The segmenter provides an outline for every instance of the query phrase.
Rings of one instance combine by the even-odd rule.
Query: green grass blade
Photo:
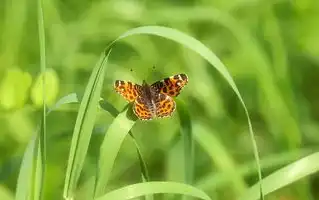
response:
[[[276,169],[283,166],[295,161],[299,158],[309,154],[314,151],[308,149],[303,149],[299,150],[291,151],[280,153],[281,154],[275,153],[275,154],[264,157],[261,161],[262,170],[268,171],[272,169]],[[233,180],[229,180],[229,174],[226,170],[218,173],[212,172],[201,179],[195,184],[197,187],[205,191],[210,190],[215,190],[227,185]],[[249,177],[255,175],[256,169],[255,161],[251,161],[237,167],[237,171],[238,175],[244,178]]]
[[[232,184],[228,184],[233,188],[235,194],[238,195],[242,194],[247,189],[245,182],[241,176],[238,172],[237,166],[232,158],[229,154],[226,148],[211,131],[211,129],[204,124],[199,122],[193,122],[194,124],[194,138],[197,143],[204,149],[211,158],[212,161],[218,170],[219,171],[225,173],[227,176],[227,180]]]
[[[96,184],[94,192],[94,197],[97,197],[103,195],[108,181],[110,177],[113,166],[117,155],[120,149],[122,143],[129,132],[135,123],[136,119],[135,115],[132,112],[131,106],[127,106],[124,111],[117,115],[117,116],[106,132],[101,146],[98,165],[96,180]]]
[[[31,192],[33,168],[33,158],[34,154],[35,138],[32,138],[26,148],[22,161],[18,178],[15,198],[16,200],[20,200],[22,199],[27,200],[31,199],[32,192]],[[37,131],[36,134],[38,134]]]
[[[117,40],[123,39],[129,36],[144,34],[155,35],[169,39],[181,44],[197,53],[206,60],[213,66],[217,69],[226,80],[236,94],[242,105],[247,119],[251,141],[253,146],[254,154],[257,166],[258,172],[258,176],[260,183],[260,193],[261,199],[263,199],[262,188],[262,177],[259,158],[259,154],[249,114],[245,104],[241,95],[235,83],[232,78],[227,69],[224,65],[212,51],[199,41],[194,38],[183,33],[175,29],[157,26],[143,26],[145,27],[140,27],[129,30],[120,36],[108,46],[112,46]]]
[[[193,180],[194,160],[194,153],[192,129],[192,125],[190,116],[187,107],[184,102],[180,101],[181,100],[176,100],[178,105],[177,107],[177,111],[179,115],[180,125],[181,127],[180,132],[182,136],[184,151],[184,157],[185,177],[185,183],[192,184]]]
[[[145,182],[150,180],[147,167],[141,151],[139,146],[132,132],[130,131],[129,130],[130,137],[131,135],[132,140],[135,145],[139,160],[141,171],[142,176],[142,180],[145,181]],[[102,100],[100,103],[101,108],[110,113],[113,117],[118,117],[116,116],[120,113],[113,105],[106,101]]]
[[[46,81],[45,82],[46,76],[45,74],[46,70],[46,61],[45,38],[45,34],[43,14],[42,4],[42,0],[38,0],[38,27],[39,39],[40,59],[40,63],[42,78],[42,98],[43,110],[41,124],[40,129],[40,133],[36,135],[36,140],[34,146],[34,156],[35,158],[33,168],[34,166],[33,175],[33,179],[34,181],[32,185],[34,191],[31,196],[36,200],[41,200],[43,197],[43,192],[46,167],[46,95],[45,91]]]
[[[264,194],[268,194],[276,190],[284,187],[305,177],[319,171],[319,152],[316,152],[297,161],[271,174],[263,179],[263,184]],[[248,192],[243,195],[239,200],[257,200],[259,197],[259,192],[258,183],[249,189]]]
[[[14,194],[10,191],[12,190],[9,190],[6,186],[2,185],[0,185],[0,199],[3,200],[13,200],[14,198]]]
[[[25,200],[33,200],[32,195],[33,197],[33,187],[34,187],[32,175],[36,173],[35,171],[34,173],[34,162],[36,146],[36,138],[32,138],[26,148],[22,161],[18,178],[17,182],[17,186],[16,190],[15,199],[18,200],[24,199]],[[75,98],[74,93],[71,94],[61,98],[50,110],[47,114],[47,115],[52,111],[59,108],[61,106],[65,104],[76,102],[77,102],[77,98]],[[42,127],[43,123],[41,123],[34,135],[36,136],[39,135],[39,130],[42,130],[41,125]]]
[[[124,200],[136,198],[142,196],[151,194],[166,193],[186,195],[196,197],[200,199],[207,200],[211,200],[209,196],[202,191],[196,188],[186,184],[173,182],[148,182],[146,183],[140,183],[127,186],[113,191],[108,193],[107,194],[96,199],[97,200],[107,200],[111,199]]]
[[[104,66],[107,62],[110,50],[106,56],[103,52],[100,59],[94,68],[90,77],[80,105],[79,111],[77,117],[72,139],[69,156],[64,188],[63,195],[65,199],[73,198],[74,191],[76,188],[79,177],[82,169],[89,144],[92,132],[94,126],[97,109],[104,78],[105,67]]]
[[[65,104],[78,102],[78,98],[76,94],[77,93],[72,93],[70,94],[65,96],[58,100],[57,103],[48,110],[47,114],[51,113],[52,111],[57,109],[58,108],[62,105]]]

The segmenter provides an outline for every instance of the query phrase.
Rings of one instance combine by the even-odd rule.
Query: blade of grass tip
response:
[[[319,152],[316,152],[297,161],[291,164],[276,171],[263,179],[264,194],[268,194],[274,191],[284,187],[305,177],[309,175],[319,171]],[[243,195],[239,200],[256,200],[259,198],[258,187],[258,183],[249,189],[248,192]]]
[[[105,66],[109,57],[111,50],[106,54],[102,54],[98,62],[94,68],[92,72],[85,90],[79,109],[73,133],[69,155],[64,187],[63,196],[66,199],[72,199],[80,174],[82,170],[85,158],[88,148],[92,132],[94,126],[97,109],[104,78],[105,70]]]
[[[151,194],[166,193],[186,195],[196,197],[200,199],[207,200],[211,200],[211,199],[207,194],[200,190],[196,188],[186,184],[174,182],[148,182],[146,183],[140,183],[127,186],[124,187],[113,191],[106,194],[105,195],[98,198],[95,200],[102,200],[117,199],[126,200],[136,198],[142,196]]]
[[[39,135],[39,130],[42,130],[41,125],[44,125],[41,123],[37,128],[33,138],[31,139],[26,148],[22,161],[18,178],[17,183],[15,198],[17,200],[22,200],[20,199],[29,200],[33,200],[32,196],[34,196],[32,193],[34,192],[33,187],[33,180],[32,175],[36,173],[35,171],[34,173],[34,161],[36,146],[36,140],[37,142],[36,136]],[[56,103],[50,111],[52,111],[56,109],[65,104],[71,103],[73,102],[77,102],[77,99],[72,98],[67,100],[68,96],[74,96],[72,95],[68,95],[64,97],[63,97]],[[47,115],[50,113],[49,111]]]
[[[193,141],[192,130],[191,119],[185,103],[180,100],[176,100],[178,105],[177,107],[177,111],[179,115],[180,122],[181,128],[180,127],[180,132],[182,136],[184,145],[184,155],[185,175],[185,183],[192,184],[193,181],[194,155]]]
[[[117,116],[109,127],[105,134],[100,150],[97,173],[96,178],[96,183],[94,191],[94,196],[95,198],[104,194],[105,189],[108,181],[110,177],[113,166],[117,155],[120,149],[122,143],[129,132],[135,123],[136,119],[135,115],[132,112],[131,106],[126,106],[126,108],[119,114]]]
[[[257,146],[250,118],[249,113],[244,102],[242,97],[235,83],[232,78],[227,69],[224,65],[219,59],[212,51],[199,41],[194,38],[183,33],[175,29],[165,27],[157,26],[144,26],[131,29],[121,35],[116,39],[109,44],[109,48],[117,41],[133,35],[146,34],[154,35],[166,38],[174,41],[185,46],[190,49],[197,53],[206,60],[214,67],[215,67],[217,71],[221,73],[233,90],[242,104],[248,123],[250,136],[253,147],[257,168],[258,173],[258,177],[260,185],[260,191],[261,199],[263,199],[262,186],[262,178],[259,155]]]
[[[62,105],[65,104],[78,102],[78,98],[76,94],[77,93],[72,93],[70,94],[69,94],[63,97],[59,100],[58,101],[57,103],[48,110],[47,115],[53,111],[54,110],[55,110]]]

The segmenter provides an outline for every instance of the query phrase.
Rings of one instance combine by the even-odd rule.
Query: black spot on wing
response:
[[[188,80],[188,78],[186,74],[180,74],[181,78],[181,79],[185,81],[186,80]]]

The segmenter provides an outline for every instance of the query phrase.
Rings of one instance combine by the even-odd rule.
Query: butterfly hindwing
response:
[[[156,82],[151,85],[151,87],[155,88],[159,93],[165,94],[171,97],[175,97],[178,96],[181,90],[188,82],[188,78],[186,74],[178,74],[164,79],[160,81]]]
[[[145,97],[141,96],[138,96],[135,101],[133,106],[133,110],[135,114],[139,119],[144,120],[150,120],[154,118],[155,116],[155,108],[152,108],[152,106],[146,103],[146,101]]]
[[[160,118],[167,117],[171,116],[175,110],[176,108],[176,104],[172,97],[169,96],[165,94],[161,93],[159,93],[158,96],[156,103],[156,116]]]
[[[117,92],[124,97],[127,101],[131,102],[135,101],[139,94],[141,90],[141,86],[128,81],[116,80],[114,83],[114,88],[116,92]]]

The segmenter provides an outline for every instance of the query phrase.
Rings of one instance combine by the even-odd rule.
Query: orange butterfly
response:
[[[186,74],[179,74],[172,76],[156,82],[149,86],[144,80],[142,85],[135,84],[128,81],[116,80],[114,84],[114,89],[125,98],[128,102],[134,102],[133,109],[134,112],[137,117],[142,120],[150,120],[156,117],[162,118],[163,117],[167,117],[172,115],[176,108],[176,104],[172,97],[178,96],[181,90],[188,82],[188,78]]]

